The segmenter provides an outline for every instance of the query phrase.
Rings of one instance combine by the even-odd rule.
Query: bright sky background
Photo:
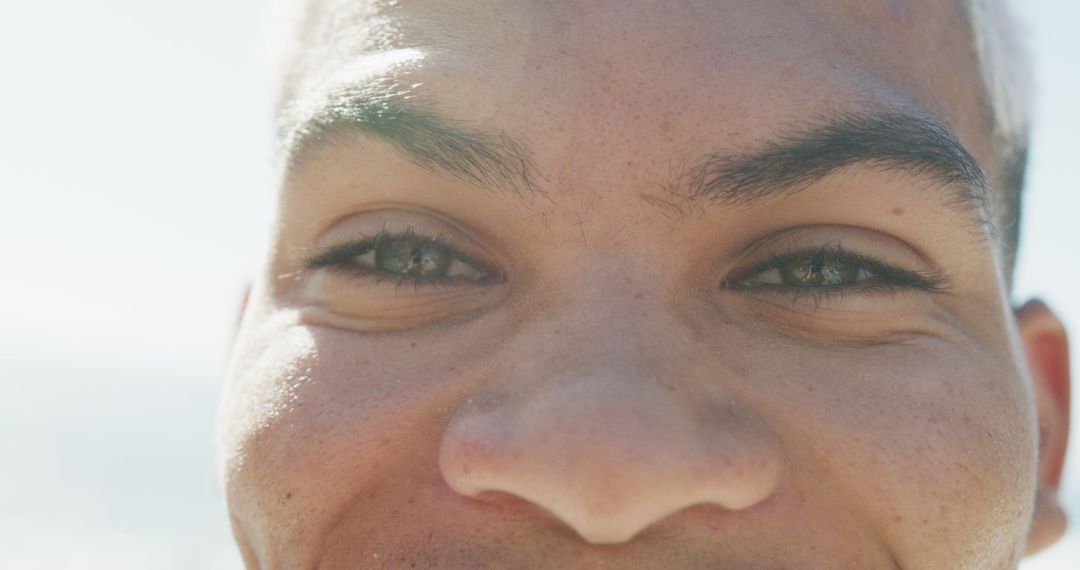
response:
[[[211,469],[212,425],[224,357],[246,276],[253,272],[270,212],[268,85],[261,56],[267,13],[265,0],[151,2],[131,0],[0,2],[0,268],[0,459],[0,569],[239,569]],[[1030,29],[1041,85],[1026,205],[1016,298],[1038,295],[1055,307],[1080,339],[1079,193],[1074,172],[1080,127],[1079,2],[1068,0],[1018,0]],[[1080,560],[1079,529],[1023,570],[1074,570]],[[1065,498],[1074,517],[1080,522],[1080,453],[1073,453],[1066,469]]]

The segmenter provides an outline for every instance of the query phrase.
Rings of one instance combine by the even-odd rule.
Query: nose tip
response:
[[[441,444],[439,462],[444,481],[458,494],[475,498],[494,492],[506,493],[529,502],[558,519],[586,541],[597,544],[626,543],[649,526],[687,507],[708,503],[730,510],[746,509],[767,499],[777,486],[782,460],[776,439],[762,423],[727,400],[722,403],[678,401],[665,389],[611,380],[576,382],[542,391],[518,400],[510,399],[488,409],[462,408],[452,419]]]

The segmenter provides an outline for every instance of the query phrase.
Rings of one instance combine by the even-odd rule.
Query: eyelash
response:
[[[817,305],[853,293],[885,293],[894,295],[901,291],[941,292],[946,289],[948,279],[939,274],[901,269],[872,257],[846,250],[837,245],[777,254],[770,252],[768,261],[733,277],[725,277],[721,282],[721,290],[755,290],[777,294],[791,294],[793,303],[809,295]],[[360,267],[354,262],[355,258],[381,246],[387,242],[398,240],[413,241],[420,245],[437,247],[446,250],[451,257],[486,273],[496,280],[503,280],[502,275],[489,265],[460,252],[449,245],[443,236],[430,237],[417,234],[411,228],[401,232],[380,231],[372,236],[337,246],[306,259],[305,266],[309,269],[328,268],[364,279],[375,279],[375,283],[392,282],[398,287],[449,286],[462,283],[464,279],[451,277],[424,277],[394,274]],[[872,279],[866,283],[815,286],[767,285],[742,286],[739,282],[778,268],[787,263],[807,259],[818,260],[822,263],[840,262],[853,264],[871,275]]]
[[[855,293],[884,293],[893,295],[903,291],[915,291],[933,293],[946,291],[949,279],[940,274],[902,269],[866,255],[848,251],[838,245],[832,245],[778,254],[770,251],[768,261],[733,277],[725,277],[721,283],[721,289],[740,290],[754,289],[777,294],[791,294],[793,302],[808,296],[817,304]],[[840,262],[852,264],[873,276],[869,282],[841,285],[800,286],[784,285],[770,285],[742,286],[737,282],[760,275],[773,269],[778,269],[789,262],[806,260],[812,259],[820,263],[831,263]]]
[[[374,235],[334,247],[324,252],[307,258],[304,264],[309,269],[327,268],[344,273],[350,276],[365,279],[374,279],[376,284],[386,282],[393,282],[397,287],[410,286],[417,288],[425,286],[449,286],[469,281],[455,277],[425,277],[397,274],[360,267],[354,262],[355,258],[365,254],[391,241],[411,241],[421,246],[436,247],[444,250],[454,259],[486,273],[494,281],[502,280],[502,276],[489,265],[457,250],[448,244],[446,238],[440,235],[432,237],[418,234],[410,228],[404,231],[396,232],[381,230]]]

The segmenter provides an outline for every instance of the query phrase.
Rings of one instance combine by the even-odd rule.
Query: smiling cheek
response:
[[[917,568],[936,560],[973,560],[973,568],[990,568],[1016,555],[1026,530],[1033,489],[1034,444],[1029,398],[1009,364],[996,355],[928,337],[900,345],[844,349],[790,349],[781,352],[794,356],[774,365],[773,378],[786,374],[792,380],[784,387],[789,415],[774,407],[797,470],[813,480],[802,483],[833,491],[844,508],[873,520],[886,542]]]
[[[366,551],[395,538],[434,531],[437,540],[464,531],[440,477],[436,459],[449,414],[479,385],[497,371],[491,365],[506,348],[461,328],[368,335],[268,318],[251,326],[240,338],[223,413],[233,421],[223,428],[228,498],[240,542],[249,542],[265,565],[304,566],[317,562],[321,549],[341,541],[333,538],[345,531],[349,551]],[[1030,518],[1035,445],[1029,395],[1009,362],[972,344],[927,337],[893,345],[842,348],[772,338],[745,342],[745,404],[758,411],[782,440],[792,466],[789,482],[816,496],[829,512],[806,514],[822,522],[830,516],[869,522],[880,539],[914,567],[934,567],[937,560],[974,560],[974,567],[989,567],[1016,554]]]
[[[290,567],[314,564],[318,549],[338,524],[351,512],[388,514],[402,508],[408,497],[394,495],[441,485],[435,459],[446,415],[460,396],[463,372],[478,367],[456,349],[459,343],[440,343],[437,349],[420,334],[371,336],[360,341],[356,333],[294,323],[269,321],[240,337],[222,417],[238,418],[223,427],[223,455],[227,496],[238,536],[251,542],[264,563],[275,562]],[[367,517],[373,533],[359,533],[377,540],[376,532],[394,532],[392,516]]]

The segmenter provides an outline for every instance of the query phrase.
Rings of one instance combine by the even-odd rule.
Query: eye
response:
[[[373,237],[335,247],[308,260],[306,264],[309,268],[331,268],[350,272],[360,276],[395,279],[402,283],[418,285],[458,282],[488,283],[499,279],[498,274],[483,264],[454,249],[438,238],[417,235],[409,231],[397,234],[382,232]]]
[[[395,240],[385,240],[373,247],[369,251],[354,258],[358,266],[391,274],[431,279],[446,277],[449,269],[455,260],[453,256],[447,249],[423,240],[411,239],[397,239]]]
[[[779,285],[797,287],[831,287],[848,285],[873,278],[865,269],[855,262],[843,259],[830,259],[823,255],[811,254],[784,260],[778,260],[770,267],[743,281],[747,285]]]
[[[864,255],[846,251],[838,247],[832,247],[772,256],[769,261],[748,271],[725,280],[723,287],[733,289],[767,289],[797,291],[849,290],[868,289],[909,289],[933,291],[941,288],[945,281],[943,276],[902,269]]]

